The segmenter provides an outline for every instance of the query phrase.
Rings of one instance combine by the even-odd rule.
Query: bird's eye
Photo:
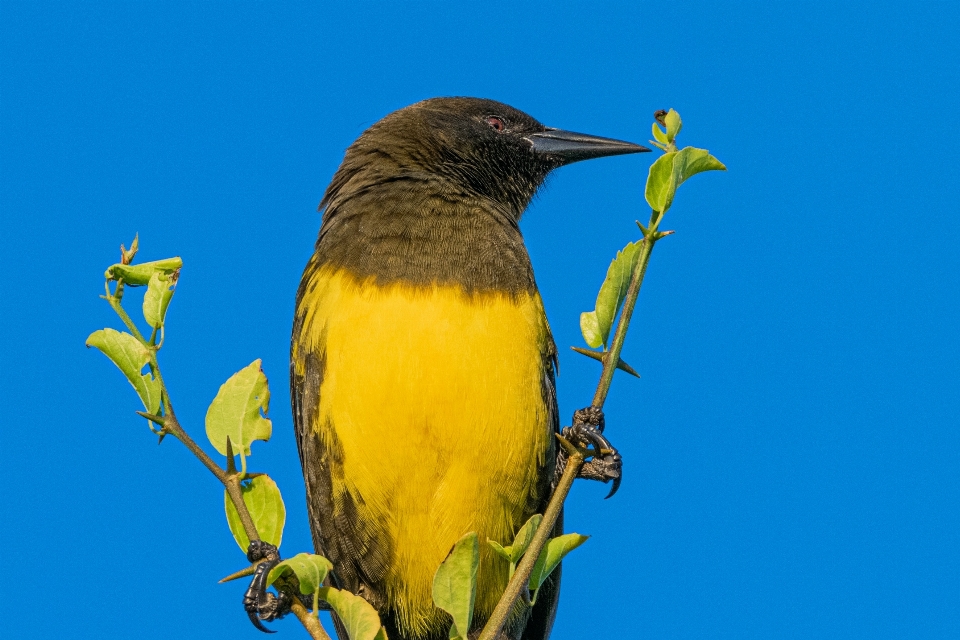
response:
[[[502,119],[496,116],[490,116],[486,118],[487,124],[492,128],[498,132],[502,132],[506,129],[506,125]]]

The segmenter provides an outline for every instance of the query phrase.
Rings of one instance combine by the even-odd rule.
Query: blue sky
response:
[[[316,206],[347,145],[368,126],[394,109],[438,94],[484,96],[513,104],[549,125],[645,143],[655,109],[674,107],[685,119],[681,142],[711,149],[730,169],[685,183],[664,225],[678,232],[657,246],[624,354],[643,379],[617,378],[607,409],[609,432],[626,459],[621,493],[604,502],[605,487],[577,484],[567,505],[567,528],[593,537],[564,564],[563,598],[553,638],[955,638],[960,636],[960,324],[960,280],[957,149],[960,144],[960,10],[955,3],[751,3],[338,4],[100,3],[96,5],[0,2],[0,213],[6,277],[0,280],[0,386],[4,391],[0,459],[7,484],[0,527],[9,572],[3,586],[8,637],[259,638],[240,610],[241,585],[215,582],[244,563],[224,524],[221,490],[175,440],[158,445],[134,412],[139,402],[116,370],[82,343],[93,329],[118,325],[100,295],[103,269],[118,258],[117,246],[140,232],[143,259],[181,255],[185,262],[160,358],[184,427],[200,438],[206,406],[227,376],[260,356],[272,385],[274,439],[255,446],[251,464],[279,482],[289,510],[283,552],[309,550],[303,493],[287,400],[287,352],[295,289],[320,225]],[[578,313],[590,309],[610,257],[638,233],[632,221],[649,215],[641,195],[650,155],[595,160],[558,170],[531,208],[522,225],[561,355],[560,398],[563,416],[588,402],[600,367],[566,349],[579,344]],[[292,619],[277,625],[284,637],[305,637]]]

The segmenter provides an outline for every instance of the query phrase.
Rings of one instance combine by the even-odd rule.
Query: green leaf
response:
[[[666,128],[666,135],[668,142],[673,142],[682,128],[682,122],[678,112],[671,108],[668,113],[664,117],[664,121]]]
[[[249,483],[242,486],[242,496],[253,521],[262,540],[279,547],[281,543],[285,519],[285,507],[278,487],[272,479],[264,474],[253,478]],[[241,550],[246,553],[250,542],[241,524],[240,517],[227,492],[224,493],[225,508],[228,525]]]
[[[183,263],[181,257],[176,257],[167,259],[133,265],[114,264],[106,270],[105,277],[109,280],[122,280],[126,284],[132,286],[143,286],[148,285],[151,277],[154,273],[161,273],[170,274],[180,269]]]
[[[595,348],[600,347],[603,343],[603,339],[596,313],[593,311],[580,313],[580,324],[581,332],[588,346]]]
[[[669,143],[668,139],[665,132],[659,127],[658,123],[654,122],[652,125],[652,133],[654,137],[655,141],[665,145]]]
[[[107,328],[91,333],[86,342],[86,346],[98,348],[119,368],[137,392],[147,412],[157,414],[160,408],[162,392],[160,382],[149,372],[143,375],[141,371],[151,360],[151,351],[131,334]]]
[[[715,170],[726,170],[726,167],[706,150],[692,147],[686,147],[680,151],[667,153],[660,157],[650,168],[645,193],[646,200],[653,210],[663,213],[671,206],[676,190],[686,179],[701,172]]]
[[[642,240],[626,245],[616,256],[608,268],[607,274],[597,298],[595,313],[603,345],[607,343],[614,319],[626,296],[633,270],[639,258]]]
[[[256,440],[269,440],[272,432],[272,425],[270,420],[261,415],[261,409],[265,415],[268,411],[270,395],[267,380],[261,369],[261,361],[258,359],[229,378],[220,388],[206,414],[206,432],[210,441],[221,454],[227,455],[227,437],[242,456],[250,456],[250,444]]]
[[[487,541],[489,545],[493,548],[496,553],[505,559],[512,562],[512,557],[510,551],[510,547],[504,547],[500,544],[494,540],[488,539]]]
[[[320,555],[307,553],[300,553],[293,557],[282,561],[269,572],[266,586],[270,586],[283,574],[291,571],[296,575],[299,582],[300,592],[305,595],[309,595],[323,587],[323,582],[327,575],[332,569],[331,561]]]
[[[344,590],[335,589],[331,587],[321,593],[324,600],[329,603],[346,628],[348,640],[386,640],[386,635],[376,610],[363,598]]]
[[[454,546],[435,574],[432,593],[434,605],[451,615],[453,622],[450,638],[458,637],[465,640],[472,620],[476,591],[477,576],[479,565],[479,546],[477,533],[471,532],[462,537]]]
[[[649,205],[654,211],[663,212],[669,207],[676,189],[676,185],[673,174],[674,164],[673,159],[677,152],[668,152],[656,160],[650,167],[645,189],[645,197]]]
[[[528,587],[535,594],[550,574],[559,564],[562,559],[571,551],[584,543],[589,537],[574,533],[569,533],[549,540],[537,560],[532,571]]]
[[[530,544],[543,518],[541,514],[533,514],[518,532],[513,542],[508,549],[510,554],[511,563],[517,563],[526,551]]]
[[[492,540],[487,540],[491,547],[500,555],[515,565],[524,554],[533,538],[542,520],[542,515],[538,514],[533,514],[521,528],[516,535],[513,542],[510,546],[504,547]]]
[[[702,172],[716,170],[726,170],[726,167],[706,150],[692,147],[686,147],[679,152],[675,162],[679,176],[678,185],[694,175]]]
[[[151,275],[142,305],[144,317],[151,327],[158,329],[163,326],[167,308],[173,295],[179,272],[168,273],[156,272]]]

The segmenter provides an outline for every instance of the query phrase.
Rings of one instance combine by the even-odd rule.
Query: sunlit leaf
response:
[[[581,332],[588,346],[595,348],[600,347],[603,343],[603,339],[596,313],[593,311],[588,312],[582,312],[580,316],[580,324]]]
[[[450,637],[466,639],[471,624],[475,600],[477,576],[479,565],[479,546],[477,533],[468,533],[458,541],[436,572],[433,583],[433,601],[436,606],[451,615],[453,622]]]
[[[296,575],[299,582],[300,592],[305,595],[312,594],[323,586],[323,582],[327,575],[332,569],[332,565],[329,560],[319,554],[301,553],[293,557],[282,561],[269,572],[267,580],[267,586],[271,585],[283,574],[291,571]]]
[[[686,147],[679,152],[675,162],[677,166],[678,180],[678,185],[694,175],[705,171],[722,170],[726,170],[726,167],[706,150],[692,147]]]
[[[673,142],[682,128],[682,122],[678,112],[671,108],[664,117],[664,123],[666,127],[666,136],[669,142]]]
[[[607,344],[614,319],[626,296],[633,270],[639,258],[642,240],[626,245],[623,250],[619,251],[608,268],[607,274],[597,298],[595,313],[603,345]]]
[[[665,145],[669,142],[665,132],[661,128],[655,121],[652,125],[652,133],[655,140],[660,143]]]
[[[261,369],[261,361],[258,359],[229,378],[221,387],[206,413],[206,432],[210,441],[221,454],[226,455],[228,436],[236,451],[245,456],[250,455],[250,444],[256,440],[269,440],[272,432],[272,425],[270,420],[263,416],[268,412],[270,395],[267,380]]]
[[[150,372],[141,373],[151,359],[150,350],[131,334],[107,328],[91,333],[86,342],[86,346],[98,348],[121,370],[138,394],[147,412],[154,414],[158,413],[161,402],[161,384]]]
[[[505,547],[493,540],[489,539],[487,541],[489,545],[493,548],[496,553],[508,561],[512,561],[511,558],[510,547]]]
[[[505,547],[492,540],[487,541],[495,551],[514,565],[519,561],[529,546],[542,520],[542,515],[538,514],[533,514],[517,533],[511,545]]]
[[[243,500],[262,540],[275,546],[280,547],[285,520],[285,507],[278,487],[272,479],[264,475],[255,477],[242,487]],[[224,494],[226,515],[229,528],[240,548],[246,553],[250,542],[242,525],[239,515],[226,490]]]
[[[363,598],[344,590],[335,589],[331,587],[321,592],[323,599],[327,601],[344,624],[349,640],[386,640],[386,635],[376,610]]]
[[[680,151],[667,153],[656,160],[650,168],[645,193],[645,198],[652,209],[661,212],[666,211],[671,205],[677,189],[686,179],[701,172],[715,170],[723,170],[727,168],[706,150],[692,147],[686,147]]]
[[[574,533],[570,533],[550,539],[543,549],[533,568],[528,586],[535,594],[550,574],[559,564],[562,559],[571,551],[584,543],[589,537]]]
[[[674,166],[673,158],[678,152],[668,152],[656,160],[650,167],[645,189],[645,197],[648,204],[654,211],[664,212],[669,206],[672,201],[676,186],[673,174]]]
[[[526,551],[530,544],[543,518],[542,514],[533,514],[521,528],[516,535],[514,540],[509,549],[511,562],[517,563]]]
[[[183,263],[181,257],[175,257],[167,259],[133,265],[114,264],[106,270],[105,277],[109,280],[122,280],[125,284],[133,286],[144,286],[148,284],[152,275],[156,273],[172,273],[180,269]]]
[[[151,275],[142,305],[144,317],[151,327],[158,329],[163,326],[167,308],[173,295],[178,275],[176,271],[172,273],[155,272]]]

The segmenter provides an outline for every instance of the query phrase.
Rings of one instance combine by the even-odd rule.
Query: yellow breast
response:
[[[333,429],[342,449],[343,486],[333,488],[361,498],[361,519],[389,539],[390,558],[382,588],[403,629],[419,634],[443,624],[444,617],[431,606],[431,586],[435,570],[458,538],[470,531],[478,531],[484,551],[476,607],[481,618],[491,611],[506,582],[506,564],[489,554],[485,538],[507,543],[529,515],[552,445],[551,426],[543,391],[549,330],[538,294],[466,294],[458,287],[414,287],[403,284],[376,286],[371,281],[359,282],[343,270],[324,268],[313,274],[305,290],[303,331],[295,338],[294,353],[304,351],[320,355],[325,363],[315,430]]]

